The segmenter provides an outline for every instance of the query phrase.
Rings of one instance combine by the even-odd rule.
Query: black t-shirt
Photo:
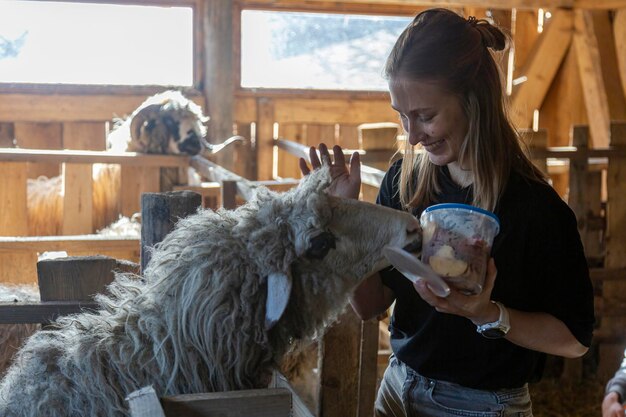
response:
[[[513,309],[531,312],[546,312],[561,320],[584,346],[590,346],[594,321],[593,292],[588,269],[574,214],[568,206],[548,184],[528,180],[513,173],[495,211],[500,220],[500,231],[495,239],[492,250],[498,272],[491,298]],[[545,361],[545,354],[523,348],[504,339],[488,340],[476,332],[476,326],[467,318],[438,312],[420,298],[409,280],[392,268],[381,272],[383,283],[394,291],[396,300],[390,327],[392,348],[395,355],[421,375],[478,389],[514,388],[540,379]],[[438,179],[443,192],[437,197],[438,203],[472,203],[472,187],[462,188],[453,182],[446,167],[441,167]],[[383,179],[377,200],[378,204],[401,209],[398,193],[400,161],[395,161]],[[412,212],[418,217],[421,213],[421,208]]]

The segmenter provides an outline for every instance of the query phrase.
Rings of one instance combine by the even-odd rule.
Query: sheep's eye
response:
[[[335,237],[329,232],[324,232],[311,238],[309,242],[309,247],[304,255],[308,258],[315,259],[321,259],[325,257],[330,250],[336,248],[335,241]]]

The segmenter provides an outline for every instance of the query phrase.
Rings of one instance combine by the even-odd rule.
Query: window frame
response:
[[[313,4],[309,2],[282,0],[244,0],[236,4],[233,15],[233,41],[236,54],[233,58],[234,83],[236,97],[272,97],[276,98],[297,96],[301,98],[320,99],[331,99],[337,97],[355,99],[368,99],[379,100],[388,98],[388,92],[372,90],[352,90],[306,89],[247,87],[241,87],[241,14],[243,10],[267,11],[272,12],[293,12],[335,14],[348,14],[372,16],[403,16],[410,17],[427,8],[413,5],[402,6],[396,5],[345,3],[333,4],[332,7],[326,3]]]
[[[105,94],[109,95],[128,94],[151,95],[166,88],[176,88],[187,94],[196,94],[202,90],[203,80],[203,65],[205,54],[202,40],[204,35],[202,22],[203,0],[25,0],[30,2],[70,3],[110,4],[132,6],[157,6],[190,7],[192,11],[192,60],[192,86],[160,85],[116,85],[100,84],[96,85],[84,84],[58,84],[36,83],[13,83],[0,81],[0,94],[87,94],[92,95]]]

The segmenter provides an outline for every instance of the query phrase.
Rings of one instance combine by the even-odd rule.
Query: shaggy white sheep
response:
[[[272,371],[295,340],[308,339],[321,332],[344,308],[351,293],[362,277],[378,267],[384,245],[404,246],[421,238],[418,221],[409,214],[367,203],[333,197],[324,192],[330,181],[328,170],[324,168],[307,176],[298,187],[280,195],[261,187],[251,201],[233,211],[203,210],[178,222],[175,228],[156,248],[142,279],[119,274],[109,288],[109,294],[96,296],[101,308],[97,313],[85,313],[60,319],[55,331],[39,331],[28,340],[0,385],[0,415],[4,417],[27,416],[122,416],[127,414],[124,397],[143,386],[152,385],[159,396],[252,388],[267,386]]]
[[[128,118],[117,120],[116,125],[107,138],[107,150],[114,152],[134,152],[156,154],[214,154],[230,144],[245,139],[240,136],[234,136],[219,144],[211,144],[206,139],[207,129],[205,124],[210,119],[203,114],[201,107],[184,96],[180,91],[170,90],[148,97]],[[37,179],[29,179],[27,186],[27,207],[29,223],[29,235],[62,235],[63,197],[61,177],[46,178],[41,177]],[[120,165],[94,164],[93,171],[93,216],[95,229],[103,228],[118,218],[120,211]],[[173,171],[177,175],[177,169],[170,170],[162,169],[161,176],[161,191],[170,191],[175,180],[171,174]]]

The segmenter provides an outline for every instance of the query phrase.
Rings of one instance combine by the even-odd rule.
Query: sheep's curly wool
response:
[[[96,296],[101,310],[67,317],[57,321],[58,330],[38,331],[23,347],[0,385],[0,415],[4,417],[27,416],[127,416],[124,399],[129,393],[151,384],[159,396],[263,387],[294,339],[312,338],[342,311],[352,290],[380,259],[381,248],[386,244],[403,245],[417,236],[406,231],[415,231],[416,220],[409,214],[361,202],[336,198],[324,193],[330,181],[327,168],[311,173],[296,189],[279,195],[261,187],[253,200],[233,211],[203,210],[178,222],[177,226],[156,248],[142,278],[128,275],[118,275],[106,294]],[[293,285],[284,311],[271,327],[267,326],[269,278],[273,273],[289,278]]]

